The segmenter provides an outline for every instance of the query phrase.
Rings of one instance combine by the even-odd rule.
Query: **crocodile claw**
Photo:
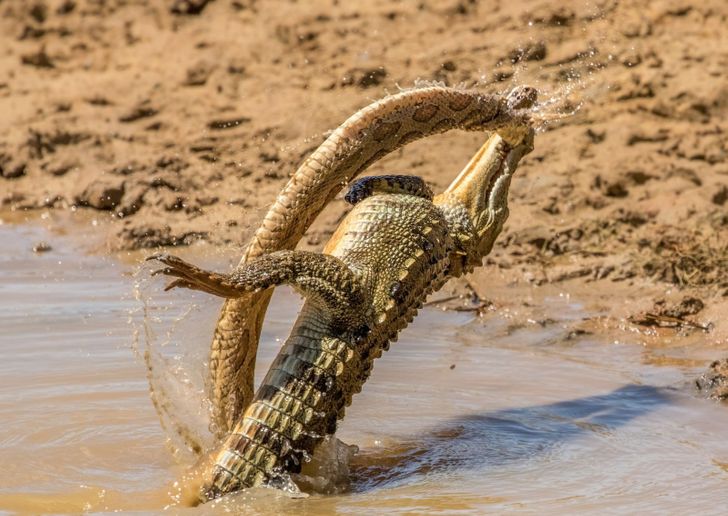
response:
[[[160,253],[149,256],[146,261],[159,261],[166,266],[151,272],[152,276],[164,275],[176,278],[167,285],[164,290],[168,291],[175,288],[184,288],[201,291],[214,295],[225,297],[229,297],[234,296],[237,292],[230,284],[226,275],[204,270],[183,260],[178,257],[165,253]]]
[[[155,253],[145,258],[145,261],[159,260],[161,261],[165,256],[169,256],[165,253]]]
[[[176,279],[171,282],[165,286],[164,291],[168,291],[177,288],[181,288],[194,289],[194,285],[187,281],[183,279]]]
[[[155,260],[170,266],[177,267],[197,268],[192,265],[178,257],[167,253],[156,253],[146,258],[146,261],[150,261]]]
[[[156,254],[149,257],[145,260],[147,261],[156,260],[168,266],[157,270],[150,273],[154,276],[161,274],[180,277],[186,277],[191,279],[201,274],[205,274],[205,271],[175,256],[164,253],[165,254]]]

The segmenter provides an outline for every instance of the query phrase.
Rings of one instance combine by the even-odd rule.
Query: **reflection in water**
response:
[[[669,403],[669,397],[665,390],[650,386],[629,384],[603,395],[598,395],[544,405],[459,416],[438,425],[430,431],[401,441],[382,450],[366,451],[354,458],[352,465],[355,491],[363,492],[376,488],[390,487],[399,483],[416,481],[433,472],[439,476],[445,472],[464,469],[487,470],[520,460],[531,460],[537,455],[546,453],[555,444],[592,432],[608,435],[620,427],[664,404]]]

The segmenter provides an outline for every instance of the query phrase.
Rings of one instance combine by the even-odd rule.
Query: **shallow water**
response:
[[[607,335],[581,335],[567,340],[565,324],[589,315],[572,296],[547,296],[540,300],[550,324],[514,324],[514,319],[491,313],[484,324],[471,314],[425,309],[377,364],[373,376],[348,410],[337,437],[361,448],[351,464],[351,492],[296,500],[268,489],[252,490],[200,508],[174,508],[174,512],[195,513],[297,514],[425,512],[455,514],[512,511],[530,513],[723,513],[728,501],[728,409],[692,396],[689,380],[698,372],[689,359],[704,360],[711,350],[698,346],[682,352],[681,360],[646,361],[643,346]],[[180,441],[174,430],[180,424],[193,439],[208,444],[203,393],[204,361],[220,301],[189,292],[161,292],[162,281],[141,281],[140,300],[135,298],[136,264],[80,254],[72,242],[36,226],[0,225],[0,348],[0,511],[69,513],[131,510],[152,514],[175,502],[171,485],[192,461],[192,453],[173,452]],[[289,290],[281,289],[274,298],[261,342],[258,376],[264,373],[301,302]],[[170,414],[164,431],[150,399],[147,363],[151,363],[156,399]],[[35,254],[30,248],[41,239],[54,246],[49,253]],[[229,261],[213,256],[208,262],[224,268]]]

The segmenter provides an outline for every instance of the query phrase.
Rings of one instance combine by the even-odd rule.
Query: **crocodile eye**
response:
[[[392,298],[396,298],[401,291],[402,286],[401,282],[397,281],[395,281],[391,284],[390,288],[389,293]]]
[[[424,242],[422,244],[423,251],[424,250],[428,252],[430,251],[434,248],[434,244],[429,240],[424,240]]]

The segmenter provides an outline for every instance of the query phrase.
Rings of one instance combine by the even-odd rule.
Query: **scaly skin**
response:
[[[474,131],[498,131],[507,140],[517,142],[523,137],[529,116],[527,96],[520,91],[507,97],[483,94],[476,91],[439,87],[430,87],[406,91],[380,100],[358,111],[328,137],[312,155],[306,159],[281,192],[249,244],[239,266],[265,254],[277,251],[294,249],[315,218],[343,187],[374,162],[406,144],[420,138],[454,129]],[[263,318],[271,295],[270,289],[226,300],[218,320],[211,347],[208,391],[212,406],[212,429],[220,439],[229,433],[253,398],[254,365]]]
[[[533,133],[525,123],[522,131],[507,131],[508,139],[494,133],[447,190],[433,200],[420,181],[393,176],[367,178],[354,185],[348,197],[356,203],[320,255],[299,251],[276,251],[242,265],[229,275],[207,272],[174,257],[163,255],[151,257],[167,265],[158,272],[178,278],[168,286],[191,288],[233,299],[249,299],[251,294],[269,291],[272,286],[288,282],[308,299],[290,335],[254,397],[230,435],[214,453],[200,496],[202,502],[245,487],[286,482],[288,472],[296,472],[326,434],[334,434],[337,422],[369,376],[374,362],[413,318],[429,293],[438,289],[448,280],[471,270],[489,252],[508,214],[507,195],[510,179],[521,157],[532,150]]]

